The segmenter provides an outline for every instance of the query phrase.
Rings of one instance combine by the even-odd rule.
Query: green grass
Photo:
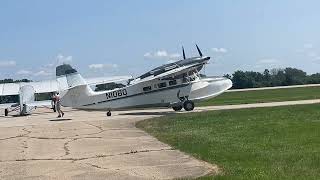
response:
[[[198,105],[202,106],[217,105],[238,104],[259,103],[265,102],[288,101],[299,100],[316,99],[320,98],[320,87],[301,87],[299,88],[280,89],[268,90],[251,91],[239,92],[226,92],[219,96],[200,103]]]
[[[141,128],[162,141],[199,159],[218,165],[222,170],[224,174],[213,177],[204,177],[199,179],[320,179],[320,104],[314,105],[304,105],[280,107],[217,111],[198,113],[177,114],[143,121],[137,123],[137,127]]]

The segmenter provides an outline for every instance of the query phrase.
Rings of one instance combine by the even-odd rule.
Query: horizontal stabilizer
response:
[[[27,106],[34,107],[44,107],[51,106],[51,100],[47,100],[43,101],[35,101],[26,103]]]

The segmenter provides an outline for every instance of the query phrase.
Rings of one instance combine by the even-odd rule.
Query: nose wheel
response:
[[[112,115],[110,110],[109,112],[108,110],[107,115],[107,116],[111,116]]]

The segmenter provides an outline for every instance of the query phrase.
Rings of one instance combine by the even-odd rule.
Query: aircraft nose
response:
[[[233,85],[232,81],[230,79],[226,79],[224,83],[224,86],[227,88],[225,89],[230,89]]]
[[[202,59],[206,60],[210,60],[210,57],[207,56]]]

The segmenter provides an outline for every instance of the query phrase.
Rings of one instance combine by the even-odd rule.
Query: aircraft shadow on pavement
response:
[[[67,118],[58,118],[56,119],[52,119],[48,121],[68,121],[73,119]]]

